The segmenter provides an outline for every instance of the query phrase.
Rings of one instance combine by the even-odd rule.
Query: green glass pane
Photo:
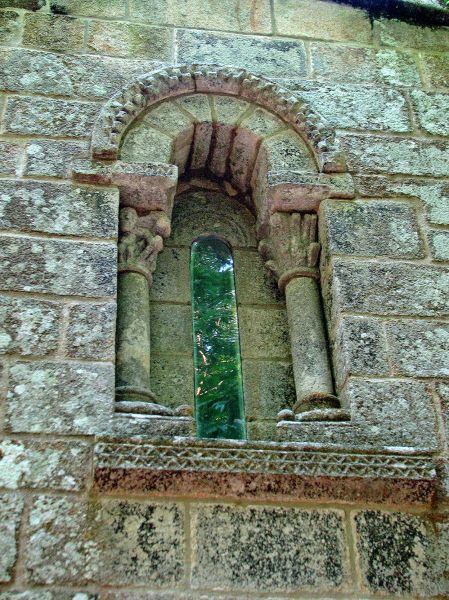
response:
[[[191,255],[191,272],[195,381],[195,408],[198,437],[215,438],[241,439],[245,438],[245,429],[239,336],[235,288],[233,259],[230,247],[222,240],[213,236],[207,236],[199,239],[192,244]]]

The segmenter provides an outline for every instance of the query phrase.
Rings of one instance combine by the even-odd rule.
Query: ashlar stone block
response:
[[[177,356],[172,356],[168,354],[155,355],[153,351],[151,363],[151,389],[160,403],[171,408],[176,408],[184,404],[193,406],[194,402],[194,368],[193,357]]]
[[[242,364],[243,372],[245,407],[245,415],[252,419],[277,419],[277,415],[281,409],[292,409],[296,401],[296,392],[293,377],[293,371],[291,363],[287,362],[260,360],[248,360],[244,359]]]
[[[43,49],[53,50],[65,52],[70,51],[81,51],[83,47],[85,26],[85,21],[66,16],[37,13],[36,14],[26,13],[24,17],[24,22],[23,45]]]
[[[5,290],[51,293],[62,295],[91,296],[113,296],[116,288],[116,248],[114,244],[106,243],[93,243],[74,241],[0,236],[0,286]]]
[[[78,141],[33,140],[26,145],[26,158],[25,175],[33,175],[68,178],[70,175],[71,163],[74,158],[88,158],[89,148],[87,142]]]
[[[9,389],[6,407],[6,426],[9,431],[20,432],[62,433],[71,435],[95,433],[102,430],[112,416],[114,392],[113,387],[114,383],[113,366],[108,364],[64,363],[46,361],[48,362],[16,363],[9,368]]]
[[[115,303],[87,304],[71,304],[69,311],[69,319],[67,327],[65,342],[67,355],[73,358],[81,359],[115,361],[115,343],[116,309]]]
[[[235,506],[199,504],[193,507],[192,529],[193,549],[193,562],[192,583],[195,588],[203,588],[213,583],[215,589],[257,591],[262,589],[266,591],[280,590],[287,591],[310,590],[341,590],[347,580],[347,570],[344,534],[343,513],[331,510],[302,510],[294,508],[284,508],[257,506],[240,507]]]
[[[112,3],[108,0],[50,0],[50,11],[58,11],[62,14],[69,15],[97,17],[118,18],[126,16],[126,4],[125,0],[116,0]]]
[[[13,45],[17,44],[19,40],[21,27],[20,20],[20,15],[16,12],[12,10],[7,10],[0,12],[0,43],[3,45]],[[1,9],[4,5],[0,5]]]
[[[254,250],[234,250],[233,254],[234,256],[236,287],[237,301],[240,304],[277,305],[284,305],[286,300],[280,291],[275,280],[268,272],[259,253]]]
[[[445,322],[417,320],[403,320],[401,321],[388,321],[386,328],[393,368],[395,373],[401,375],[429,377],[449,377],[449,324]]]
[[[193,350],[192,327],[192,310],[190,305],[169,304],[152,302],[151,307],[151,351],[157,353],[172,353],[177,354],[192,355]]]
[[[241,351],[243,359],[250,358],[281,358],[288,359],[290,356],[290,346],[289,333],[286,313],[285,309],[255,307],[242,305],[238,309],[239,324],[240,330]],[[267,331],[271,334],[267,338]]]
[[[420,58],[423,71],[426,82],[430,85],[431,88],[449,88],[449,58],[446,53],[436,55],[421,53]]]
[[[167,502],[162,504],[111,499],[107,499],[93,507],[91,519],[92,535],[99,552],[99,581],[110,585],[115,584],[174,586],[182,582],[184,578],[184,565],[185,559],[184,518],[181,506]]]
[[[422,258],[424,254],[423,247],[419,232],[415,209],[410,203],[378,200],[371,200],[367,201],[359,200],[347,202],[328,200],[321,204],[320,208],[322,216],[320,222],[324,227],[323,242],[330,254],[351,254],[363,256],[385,256],[401,258]]]
[[[43,182],[3,181],[0,185],[0,226],[5,229],[86,236],[111,238],[117,235],[119,192],[114,188],[110,189]]]
[[[271,23],[270,8],[268,0],[257,0],[253,3],[249,0],[238,1],[234,0],[212,0],[206,4],[197,0],[183,0],[174,4],[168,0],[153,0],[151,3],[153,10],[149,10],[148,0],[131,0],[131,16],[137,19],[165,25],[174,25],[180,27],[184,27],[243,32],[244,33],[271,33]]]
[[[251,72],[269,77],[300,77],[306,74],[305,52],[303,42],[290,40],[276,40],[260,37],[220,34],[206,32],[183,30],[179,30],[177,34],[178,52],[178,59],[180,63],[198,63],[237,64]]]
[[[0,85],[3,90],[11,91],[65,95],[73,95],[73,87],[70,75],[60,55],[17,48],[0,51]]]
[[[8,100],[4,119],[6,132],[28,135],[33,134],[60,137],[88,137],[91,133],[95,119],[100,107],[95,103],[47,99],[43,99],[32,97],[13,97]]]
[[[422,382],[396,380],[350,379],[343,391],[343,403],[351,409],[353,424],[362,426],[367,440],[379,447],[385,446],[408,447],[413,448],[417,451],[424,451],[433,450],[437,447],[436,424],[436,417],[430,388]]]
[[[347,156],[349,169],[369,173],[379,173],[438,176],[447,176],[447,158],[449,151],[449,144],[444,141],[430,141],[422,139],[399,138],[389,138],[378,136],[360,136],[347,134],[341,136],[341,145]]]
[[[0,582],[5,583],[12,580],[12,575],[17,556],[17,538],[20,521],[23,510],[23,498],[10,494],[1,493],[0,496],[0,539],[2,539],[2,551],[0,555]]]
[[[341,386],[349,375],[388,376],[389,370],[386,341],[381,320],[364,317],[343,317],[339,323],[335,337],[334,358],[335,372],[338,385]]]
[[[84,488],[89,472],[89,444],[82,442],[51,441],[11,440],[5,439],[0,442],[0,486],[12,490],[24,488],[48,488],[56,490],[78,491]]]
[[[190,278],[189,266],[190,264],[190,249],[185,247],[166,247],[158,256],[156,271],[153,275],[153,284],[150,291],[150,297],[152,301],[161,301],[190,303],[191,299]]]
[[[28,542],[28,550],[26,558],[26,567],[28,580],[35,584],[42,584],[83,585],[94,579],[99,567],[97,542],[89,538],[88,529],[88,508],[86,502],[76,497],[63,497],[39,496],[34,499],[30,512],[27,530]]]
[[[21,298],[0,297],[0,353],[16,353],[26,356],[32,355],[37,356],[43,356],[56,350],[58,345],[62,304],[54,302]]]
[[[400,48],[412,48],[423,51],[438,52],[443,52],[449,49],[449,28],[445,27],[425,27],[418,25],[413,25],[401,20],[389,19],[381,19],[375,22],[375,28],[379,33],[381,42],[383,45]]]
[[[429,231],[429,238],[431,253],[433,258],[438,261],[449,261],[449,231]]]
[[[19,166],[19,161],[22,154],[22,149],[20,145],[14,142],[10,142],[0,141],[0,174],[5,175],[16,175],[16,170]]]
[[[295,89],[299,96],[307,102],[334,127],[352,129],[406,132],[411,131],[411,126],[406,99],[403,94],[396,90],[364,85],[338,84],[306,81],[298,83]],[[382,110],[378,110],[381,105]]]
[[[418,90],[412,90],[410,93],[419,124],[426,132],[436,135],[449,136],[449,123],[446,117],[449,112],[449,94],[433,94]],[[449,29],[446,37],[449,39]]]
[[[388,49],[377,50],[369,48],[342,46],[338,46],[334,44],[315,43],[311,44],[311,55],[313,74],[320,79],[330,79],[337,82],[360,83],[368,83],[380,85],[420,86],[420,79],[418,69],[414,59],[411,55]]]
[[[335,260],[335,266],[333,271],[334,285],[333,300],[336,304],[334,309],[389,315],[447,316],[449,312],[449,274],[446,269],[428,265],[422,266],[412,264],[387,262],[381,263],[368,261],[362,262],[341,260]]]
[[[172,32],[167,28],[158,28],[128,23],[105,21],[90,21],[87,47],[89,51],[104,55],[153,59],[160,61],[172,61]]]
[[[348,6],[324,2],[317,3],[313,0],[274,0],[274,14],[278,33],[282,35],[306,37],[339,41],[353,41],[361,43],[371,43],[372,34],[370,21],[367,12]]]
[[[227,96],[213,95],[211,97],[214,109],[215,116],[215,120],[219,123],[230,125],[234,125],[241,121],[242,117],[246,111],[250,108],[250,104],[240,99]]]
[[[171,163],[171,158],[173,141],[171,137],[161,132],[154,129],[143,122],[138,124],[130,129],[124,138],[120,153],[120,159],[126,162],[154,162]]]
[[[367,591],[398,595],[409,594],[426,597],[428,589],[427,580],[432,570],[430,559],[431,538],[425,521],[417,516],[404,513],[389,513],[381,511],[370,510],[356,513],[353,517],[357,538],[357,546],[364,587]]]

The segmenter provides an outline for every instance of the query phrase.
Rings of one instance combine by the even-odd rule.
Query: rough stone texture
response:
[[[290,346],[286,313],[284,309],[265,310],[261,308],[246,306],[239,306],[238,311],[239,325],[240,329],[241,351],[243,358],[288,358],[290,355]],[[268,339],[266,333],[271,332]]]
[[[33,134],[60,137],[66,136],[73,137],[88,137],[91,133],[94,120],[99,109],[98,105],[91,103],[87,103],[48,99],[40,99],[32,97],[16,97],[8,100],[5,116],[5,128],[7,132],[19,134]]]
[[[56,302],[20,298],[0,297],[0,353],[15,353],[27,356],[32,355],[43,356],[56,350],[58,343],[62,305]]]
[[[152,303],[151,308],[151,345],[152,351],[162,353],[174,353],[191,355],[193,350],[192,346],[192,324],[191,319],[192,311],[190,306],[186,305]]]
[[[345,317],[340,322],[335,337],[334,360],[337,382],[340,387],[348,375],[365,375],[388,376],[389,368],[387,358],[387,349],[385,335],[380,320],[363,317]]]
[[[190,253],[189,248],[167,247],[162,251],[158,257],[156,270],[154,274],[153,284],[150,292],[152,301],[156,301],[160,300],[165,301],[189,303],[191,300],[190,277],[189,271]]]
[[[449,261],[449,232],[445,231],[430,231],[429,234],[429,239],[431,252],[432,256],[435,260],[442,261]]]
[[[367,439],[378,446],[393,446],[402,447],[406,446],[422,450],[435,449],[437,445],[436,428],[436,419],[432,400],[431,391],[424,383],[412,381],[382,381],[355,379],[351,379],[344,392],[346,405],[351,407],[353,423],[362,425]]]
[[[149,12],[147,0],[131,0],[131,14],[133,18],[163,25],[174,25],[179,27],[200,28],[215,30],[236,31],[259,33],[271,33],[271,23],[270,6],[268,0],[257,0],[253,3],[249,0],[240,1],[232,0],[213,0],[205,4],[196,0],[187,0],[174,4],[168,0],[155,0],[153,11]]]
[[[177,40],[179,45],[178,56],[178,61],[186,63],[205,62],[219,63],[224,65],[235,64],[254,72],[270,77],[285,77],[292,78],[305,75],[305,54],[303,41],[273,40],[244,36],[208,33],[194,31],[180,30],[177,35]]]
[[[101,430],[107,420],[111,417],[113,398],[113,366],[96,364],[90,365],[83,363],[38,362],[36,363],[17,363],[10,367],[9,391],[6,409],[7,429],[14,432],[38,432],[74,434],[90,434]]]
[[[283,409],[291,409],[296,401],[296,393],[294,384],[292,367],[291,363],[270,361],[243,360],[243,372],[245,407],[246,416],[255,419],[276,419],[278,412]]]
[[[234,256],[236,287],[237,300],[239,304],[281,305],[285,303],[285,299],[277,286],[275,279],[270,275],[263,262],[259,254],[255,251],[239,250],[234,250]]]
[[[21,516],[23,509],[23,498],[14,495],[1,493],[0,496],[0,536],[2,540],[2,552],[0,556],[0,582],[8,582],[12,580],[12,574],[17,556],[17,542],[16,542]]]
[[[274,0],[274,14],[278,33],[282,35],[307,37],[330,40],[343,41],[353,41],[361,43],[370,43],[372,39],[371,26],[368,15],[365,11],[355,9],[348,6],[343,6],[329,2],[321,2],[318,6],[315,0]],[[317,20],[317,11],[321,17]]]
[[[419,516],[370,510],[357,513],[353,517],[357,535],[357,546],[359,553],[364,587],[369,591],[393,594],[416,594],[422,597],[428,589],[426,583],[433,569],[429,554],[431,540],[425,522]]]
[[[445,322],[415,320],[405,321],[388,321],[386,328],[394,374],[401,375],[431,377],[449,377],[449,324]]]
[[[418,25],[412,25],[403,21],[388,19],[383,19],[375,23],[375,27],[379,32],[381,42],[383,45],[401,48],[412,48],[438,52],[442,52],[449,49],[449,28],[444,27],[438,28],[422,27]]]
[[[111,499],[102,501],[95,509],[95,513],[92,519],[92,535],[99,552],[99,579],[102,583],[113,584],[155,584],[159,586],[175,585],[184,579],[184,547],[183,516],[181,507],[173,503],[155,504]]]
[[[126,2],[123,0],[116,0],[112,3],[107,0],[50,0],[50,11],[58,12],[62,14],[71,15],[83,16],[115,18],[124,17],[126,14]]]
[[[10,10],[7,10],[0,12],[0,43],[3,45],[13,45],[18,42],[20,34],[20,18],[18,13]],[[0,8],[2,8],[1,4]]]
[[[90,21],[87,47],[89,51],[105,55],[153,59],[161,61],[170,61],[172,57],[172,33],[169,29],[157,28],[126,23],[115,23],[100,21]]]
[[[74,241],[0,236],[0,289],[11,290],[85,296],[111,296],[115,293],[116,249],[114,244],[78,242]]]
[[[194,587],[203,587],[213,580],[215,589],[269,590],[332,589],[341,589],[347,577],[344,544],[344,531],[342,513],[335,511],[317,511],[256,506],[242,507],[215,505],[197,505],[193,511],[192,533],[194,554],[192,580]],[[213,538],[214,544],[208,543]]]
[[[121,160],[129,162],[156,162],[169,163],[172,151],[172,138],[148,126],[144,121],[131,128],[125,137],[121,148],[120,155]]]
[[[446,54],[434,55],[427,55],[422,53],[420,57],[425,79],[430,86],[434,88],[449,88],[449,59]]]
[[[29,142],[26,148],[26,158],[25,175],[31,175],[59,177],[65,178],[69,176],[71,169],[71,161],[75,158],[88,158],[88,146],[87,142],[79,141],[63,141],[41,140],[34,140]]]
[[[403,86],[420,85],[420,79],[416,64],[412,56],[387,49],[377,50],[366,48],[351,47],[314,43],[311,46],[312,67],[314,75],[320,79],[331,79],[338,82],[359,83],[369,83],[381,85],[399,85]]]
[[[449,135],[449,125],[445,116],[449,111],[449,94],[432,94],[417,90],[412,90],[411,95],[419,125],[426,131],[431,134],[438,135]],[[449,31],[447,36],[449,40]]]
[[[83,442],[48,441],[12,440],[6,439],[0,442],[0,486],[8,489],[31,488],[45,488],[60,490],[76,491],[84,488],[89,472],[89,445]]]
[[[0,228],[5,229],[12,229],[16,230],[110,238],[116,236],[117,232],[119,193],[117,189],[102,189],[84,186],[76,186],[44,182],[5,182],[0,182]]]
[[[441,141],[429,141],[421,139],[397,138],[389,138],[374,136],[341,135],[342,147],[347,155],[349,168],[356,171],[358,170],[369,173],[392,173],[418,175],[447,176],[447,163],[449,152],[449,143]],[[388,161],[384,159],[388,155]]]
[[[3,175],[12,175],[16,174],[16,170],[22,153],[21,146],[13,142],[0,142],[0,173]]]
[[[324,239],[331,254],[351,254],[363,256],[385,256],[401,258],[422,258],[424,254],[414,207],[409,203],[377,200],[335,201],[329,200],[321,204],[323,222],[326,232]]]
[[[160,403],[170,408],[176,408],[181,405],[189,405],[193,406],[194,396],[194,371],[193,360],[191,356],[186,357],[182,356],[172,356],[169,354],[155,355],[153,351],[151,363],[151,389]]]
[[[42,496],[37,496],[34,501],[30,511],[27,533],[29,545],[26,561],[27,577],[30,582],[41,584],[64,584],[81,585],[86,583],[94,577],[99,567],[98,560],[98,547],[96,542],[90,539],[86,530],[88,524],[86,503],[79,498]]]
[[[334,272],[334,298],[338,305],[340,310],[350,310],[380,314],[388,314],[428,316],[446,316],[449,312],[449,274],[446,269],[425,265],[417,265],[386,262],[387,263],[336,261]]]
[[[25,14],[25,18],[23,40],[23,45],[32,47],[65,52],[69,50],[72,51],[82,51],[84,41],[85,21],[59,15],[35,14]]]
[[[116,307],[115,303],[103,303],[101,304],[75,304],[70,306],[69,313],[69,318],[65,340],[66,352],[72,358],[96,360],[106,360],[113,361],[115,356],[115,341]]]
[[[12,6],[15,8],[19,8],[34,11],[38,10],[45,5],[45,0],[0,0],[0,8],[8,8]]]
[[[309,81],[300,83],[294,90],[334,127],[356,129],[383,130],[401,132],[410,131],[410,119],[408,113],[406,101],[403,95],[396,90],[378,88],[360,85],[341,85],[329,83],[324,84]],[[378,110],[381,105],[383,110]]]

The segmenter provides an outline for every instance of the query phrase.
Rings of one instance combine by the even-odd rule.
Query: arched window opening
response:
[[[191,247],[190,269],[191,279],[194,358],[195,415],[198,438],[212,438],[242,439],[246,438],[241,359],[233,258],[230,246],[216,235],[205,235],[194,241]]]

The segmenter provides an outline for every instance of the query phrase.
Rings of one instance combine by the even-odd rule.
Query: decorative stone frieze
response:
[[[432,501],[435,489],[435,468],[431,458],[424,455],[348,452],[339,451],[323,446],[314,448],[286,443],[241,442],[221,440],[201,440],[183,439],[146,442],[142,439],[126,440],[104,438],[96,445],[94,467],[96,488],[104,492],[118,491],[181,495],[193,497],[220,497],[294,500],[303,499],[323,500],[336,499],[354,500],[363,496],[366,500],[426,504]]]

